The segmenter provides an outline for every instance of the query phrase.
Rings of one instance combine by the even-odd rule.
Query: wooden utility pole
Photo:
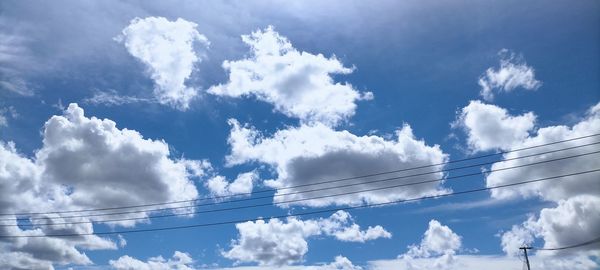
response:
[[[527,267],[528,270],[532,270],[530,268],[530,263],[529,263],[527,250],[530,249],[532,249],[532,247],[529,247],[525,246],[523,247],[518,248],[522,250],[523,250],[525,256],[525,260]]]

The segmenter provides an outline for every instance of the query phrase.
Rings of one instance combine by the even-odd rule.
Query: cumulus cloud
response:
[[[373,98],[373,94],[369,92],[361,94],[348,83],[335,83],[332,75],[338,74],[350,74],[354,69],[346,67],[335,57],[326,58],[321,54],[313,54],[295,49],[287,38],[280,35],[270,26],[265,29],[256,31],[249,35],[243,35],[242,40],[251,48],[251,57],[236,61],[227,61],[223,62],[223,68],[229,71],[229,80],[226,84],[222,84],[211,87],[208,92],[216,95],[232,97],[253,96],[260,100],[273,104],[276,110],[288,116],[298,118],[304,122],[320,122],[330,125],[334,125],[352,116],[355,112],[357,100]]]
[[[116,123],[108,119],[88,118],[77,104],[70,104],[63,116],[54,116],[47,121],[44,128],[43,147],[36,152],[36,162],[43,170],[42,176],[48,181],[70,188],[66,204],[86,208],[112,207],[126,205],[134,205],[165,201],[182,200],[191,200],[198,197],[198,193],[193,182],[189,178],[190,174],[185,163],[170,159],[170,152],[166,142],[159,140],[144,139],[137,131],[117,128]]]
[[[289,218],[285,221],[277,219],[271,219],[267,222],[260,220],[254,222],[250,221],[236,224],[240,237],[232,242],[230,250],[221,252],[224,257],[241,262],[254,262],[260,265],[281,266],[300,262],[308,251],[307,238],[323,234],[332,236],[342,241],[362,242],[379,238],[390,238],[391,234],[380,226],[370,227],[365,231],[361,231],[359,226],[353,222],[350,215],[343,211],[338,211],[328,218],[301,220],[294,218]],[[343,259],[337,265],[344,265]]]
[[[219,175],[213,177],[207,180],[205,185],[212,195],[217,196],[226,196],[239,194],[243,194],[252,192],[253,187],[254,183],[258,180],[259,176],[256,171],[253,171],[245,173],[239,174],[234,181],[230,182],[223,176]]]
[[[118,270],[180,270],[191,270],[196,269],[193,265],[194,261],[189,254],[178,251],[175,251],[174,255],[169,259],[165,259],[161,256],[149,258],[147,261],[142,261],[131,257],[126,255],[121,257],[116,260],[110,260],[109,263],[112,268]]]
[[[33,158],[29,158],[18,152],[13,142],[0,142],[0,213],[21,212],[44,212],[100,208],[194,199],[198,197],[196,187],[190,178],[202,174],[202,170],[208,166],[206,161],[176,160],[171,159],[168,146],[164,141],[145,139],[136,131],[116,128],[116,123],[111,120],[85,116],[83,110],[76,104],[70,104],[63,115],[53,116],[44,124],[42,148],[36,150]],[[5,263],[2,268],[17,268],[30,263],[26,268],[56,264],[64,265],[68,264],[85,265],[93,263],[81,250],[116,249],[117,245],[110,239],[90,235],[81,237],[59,238],[38,237],[34,238],[0,238],[0,253],[20,258],[18,262]],[[103,217],[68,219],[59,214],[31,215],[29,221],[33,226],[26,229],[14,226],[1,226],[0,235],[31,236],[41,236],[53,234],[93,234],[93,227],[91,223],[65,224],[58,223],[102,221]],[[17,225],[16,216],[4,216],[2,224]],[[128,221],[111,225],[133,226],[137,221]],[[147,213],[137,213],[130,217],[147,217]],[[0,262],[6,262],[6,258],[0,258]]]
[[[412,265],[407,265],[403,260],[379,260],[369,262],[368,269],[373,270],[417,270],[421,269],[440,270],[453,270],[476,269],[496,270],[517,269],[522,269],[524,262],[516,257],[512,257],[491,255],[454,255],[454,264],[448,265],[443,265],[435,264],[436,258],[417,258],[412,260]],[[546,257],[538,256],[529,256],[531,265],[537,267],[534,269],[555,270],[591,270],[598,269],[594,261],[584,256],[579,256],[575,255],[567,259],[563,258],[559,259],[550,259]]]
[[[568,179],[553,181],[546,181],[510,188],[496,189],[491,192],[492,197],[499,199],[507,199],[517,197],[538,197],[544,200],[556,202],[563,199],[567,199],[577,195],[589,195],[598,196],[597,190],[600,190],[600,182],[597,181],[599,175],[591,173],[582,175],[574,176],[575,179]],[[600,168],[600,160],[596,154],[529,167],[527,169],[492,172],[486,178],[487,187],[517,182],[529,179],[543,178]],[[539,128],[536,133],[524,138],[520,142],[513,144],[512,148],[520,148],[538,145],[600,133],[600,106],[596,105],[588,111],[580,121],[572,126],[559,125]],[[490,169],[494,170],[579,154],[588,153],[599,149],[597,145],[578,148],[521,159],[495,163]],[[530,155],[544,151],[556,150],[596,142],[597,138],[591,138],[567,142],[536,149],[508,153],[503,155],[503,159],[512,159],[526,155]]]
[[[594,205],[600,203],[598,174],[590,173],[557,180],[545,181],[507,188],[491,190],[491,195],[493,199],[503,200],[535,197],[556,205],[542,209],[538,214],[533,214],[530,219],[502,234],[502,249],[509,255],[516,255],[519,246],[533,243],[535,239],[543,239],[545,247],[561,247],[584,242],[600,234],[600,213]],[[512,116],[503,109],[492,105],[484,105],[474,101],[463,111],[462,122],[468,131],[469,141],[479,150],[494,148],[507,150],[545,144],[600,133],[600,104],[591,107],[579,121],[571,126],[562,125],[542,127],[530,132],[534,118],[531,112],[531,117],[521,116]],[[502,155],[504,162],[494,163],[491,167],[492,172],[485,177],[487,187],[510,184],[518,182],[592,170],[600,168],[600,161],[597,154],[532,166],[527,169],[496,171],[505,168],[519,166],[531,163],[597,151],[599,146],[594,145],[520,159],[514,159],[527,155],[597,142],[597,138],[593,137],[524,151],[513,152]],[[546,261],[556,261],[555,265],[549,266],[555,269],[570,262],[579,264],[584,269],[595,269],[583,266],[596,265],[590,263],[589,255],[598,256],[600,245],[591,245],[581,249],[580,256],[565,256],[561,253],[543,252],[538,255]],[[514,134],[508,141],[494,144],[493,134],[511,134],[511,127]],[[468,121],[469,115],[474,113],[485,115],[490,124],[480,121]],[[489,112],[484,114],[480,111]]]
[[[334,270],[362,270],[363,268],[359,266],[355,266],[349,259],[343,256],[340,255],[335,257],[334,262],[331,263],[322,267],[321,269],[326,270],[330,269]]]
[[[378,225],[374,227],[369,226],[366,230],[361,230],[360,226],[355,223],[351,215],[345,211],[337,211],[328,218],[319,220],[319,225],[321,229],[325,234],[333,236],[338,240],[348,242],[364,242],[381,238],[391,238],[392,234],[385,230],[382,226]]]
[[[474,152],[494,150],[505,150],[509,149],[514,145],[520,143],[523,139],[527,138],[535,126],[536,116],[531,112],[516,116],[511,116],[506,109],[493,105],[483,103],[479,101],[471,101],[467,106],[461,109],[456,121],[452,125],[455,127],[462,128],[468,136],[467,140],[469,149]]]
[[[515,90],[513,89],[522,88],[528,90],[536,90],[543,84],[535,78],[535,71],[532,67],[527,65],[523,58],[506,49],[502,49],[499,53],[500,59],[500,65],[498,69],[488,68],[484,74],[479,79],[478,83],[481,88],[480,95],[486,100],[491,101],[494,97],[494,90],[501,92],[509,92]]]
[[[228,141],[231,147],[231,153],[225,159],[230,166],[249,162],[260,162],[272,166],[278,175],[276,179],[265,181],[266,185],[276,188],[289,187],[314,183],[326,180],[359,176],[375,172],[381,172],[443,162],[448,158],[437,145],[429,146],[422,140],[416,139],[411,128],[407,125],[396,131],[395,139],[391,140],[376,136],[357,136],[347,131],[336,131],[323,124],[303,125],[278,131],[271,137],[264,137],[256,129],[240,125],[236,120],[229,120],[232,128]],[[438,182],[401,187],[305,201],[299,201],[292,203],[317,207],[331,205],[349,205],[365,203],[378,203],[421,196],[438,194],[447,192]],[[281,202],[310,198],[319,196],[386,187],[399,182],[371,182],[382,178],[372,177],[343,182],[343,184],[356,183],[362,184],[346,187],[339,187],[341,183],[320,184],[318,188],[336,188],[322,191],[296,194],[289,194],[300,191],[314,189],[314,187],[292,188],[277,191],[274,201]],[[411,177],[410,182],[443,178],[442,172],[418,177]],[[387,175],[383,177],[404,175],[440,169],[440,167]],[[410,180],[401,179],[404,183]]]
[[[179,18],[173,22],[161,17],[134,18],[115,40],[123,43],[131,55],[138,59],[146,65],[150,74],[156,85],[153,93],[159,102],[183,110],[187,109],[192,99],[198,95],[198,90],[191,87],[186,86],[186,80],[189,79],[194,69],[194,65],[201,61],[201,56],[194,49],[199,46],[205,48],[210,44],[206,37],[197,31],[197,24]]]
[[[568,199],[559,201],[555,208],[545,208],[540,211],[539,218],[532,217],[520,225],[513,226],[511,230],[502,235],[503,250],[508,254],[513,256],[517,253],[518,249],[523,243],[528,244],[533,243],[533,237],[544,239],[544,248],[552,248],[569,246],[585,242],[597,237],[600,235],[600,211],[597,206],[600,202],[600,196],[580,195]],[[579,252],[600,256],[600,243],[597,243],[576,248]],[[562,255],[560,251],[544,251],[539,254],[548,256],[552,255]],[[568,250],[566,254],[572,254],[573,250]]]
[[[455,233],[447,226],[443,225],[438,220],[431,220],[425,233],[419,245],[411,245],[406,253],[398,256],[398,262],[401,266],[401,269],[420,269],[424,266],[419,262],[426,261],[430,263],[429,269],[450,269],[455,263],[454,254],[461,248],[462,242],[461,237]],[[424,258],[428,260],[418,260]]]

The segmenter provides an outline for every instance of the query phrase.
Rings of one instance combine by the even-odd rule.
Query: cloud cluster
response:
[[[524,244],[531,244],[537,238],[543,239],[545,248],[565,247],[587,241],[600,235],[600,210],[594,206],[600,203],[598,174],[590,173],[561,179],[539,182],[508,188],[491,190],[491,197],[501,200],[538,197],[542,200],[554,203],[554,207],[544,208],[539,213],[521,224],[502,234],[502,249],[509,255],[517,255],[518,248]],[[481,150],[495,148],[505,150],[541,145],[600,133],[600,103],[592,106],[578,122],[571,126],[560,125],[543,127],[531,133],[534,117],[532,113],[521,116],[511,116],[503,109],[493,105],[485,105],[472,101],[463,111],[460,118],[467,131],[470,144]],[[542,164],[516,170],[494,171],[486,176],[486,186],[495,186],[592,170],[600,168],[600,159],[595,154]],[[592,137],[524,151],[513,152],[503,155],[504,161],[495,163],[490,168],[496,170],[570,156],[583,154],[598,150],[598,145],[593,145],[514,160],[509,160],[527,155],[597,142],[597,138]],[[558,261],[581,262],[580,265],[590,265],[588,255],[598,256],[600,252],[600,245],[595,244],[580,248],[580,256],[566,258],[559,252],[542,252],[540,256],[557,256],[545,259],[557,261],[556,265],[561,265]],[[514,136],[494,145],[494,141],[501,141],[496,134],[510,134],[511,128]],[[467,122],[467,119],[483,119],[485,114],[493,124],[477,121]],[[489,117],[494,115],[502,117]]]
[[[469,104],[460,110],[457,120],[452,125],[455,127],[459,127],[464,129],[468,136],[467,142],[469,149],[473,152],[479,152],[493,150],[508,150],[514,145],[520,143],[523,139],[527,138],[535,126],[536,116],[531,112],[516,116],[511,116],[507,110],[491,104],[486,104],[479,101],[471,101]]]
[[[539,182],[512,188],[497,189],[492,191],[492,198],[505,199],[519,197],[538,197],[544,200],[557,202],[564,199],[568,199],[578,195],[586,195],[598,196],[597,190],[600,190],[600,184],[597,180],[599,175],[593,173],[573,177],[569,179]],[[555,162],[528,167],[527,169],[499,171],[490,173],[486,178],[486,185],[492,186],[518,182],[525,180],[549,177],[600,168],[600,159],[594,154]],[[545,144],[600,133],[600,105],[596,105],[590,109],[582,120],[570,127],[562,125],[539,128],[535,134],[527,137],[512,146],[514,148],[521,148]],[[490,169],[494,170],[569,156],[587,153],[598,150],[598,145],[589,146],[525,158],[494,163]],[[597,138],[582,139],[525,151],[512,152],[504,155],[503,159],[512,159],[532,154],[582,145],[596,142]]]
[[[359,266],[355,266],[349,259],[343,256],[339,255],[335,257],[333,262],[331,263],[318,268],[318,269],[325,270],[362,270],[363,268]]]
[[[116,260],[110,260],[109,262],[110,266],[116,270],[129,270],[133,269],[140,270],[191,270],[196,269],[193,265],[194,261],[189,254],[178,251],[175,251],[171,259],[165,259],[161,256],[153,257],[149,258],[146,262],[125,255]]]
[[[250,171],[252,172],[242,173],[237,176],[236,179],[230,182],[223,176],[217,175],[207,180],[205,184],[206,187],[213,196],[226,196],[240,194],[244,194],[252,192],[254,184],[259,178],[258,172],[254,171]]]
[[[0,213],[21,212],[43,212],[101,208],[153,203],[180,200],[192,200],[199,196],[191,177],[201,175],[206,163],[201,161],[171,159],[168,146],[164,141],[145,139],[136,131],[116,128],[116,123],[111,120],[85,117],[83,110],[76,104],[70,104],[63,115],[51,117],[44,125],[42,146],[31,159],[19,153],[13,143],[1,142],[0,147]],[[67,264],[91,264],[90,259],[77,249],[93,250],[98,249],[117,249],[113,240],[92,236],[83,236],[70,238],[0,238],[0,248],[5,255],[18,257],[17,265],[31,263],[31,267],[36,265]],[[66,219],[57,214],[33,215],[31,230],[17,227],[2,227],[1,235],[12,235],[82,234],[93,233],[93,226],[89,223],[59,225],[54,223],[97,221],[101,222],[103,217]],[[127,221],[111,225],[133,226],[137,221]],[[145,218],[148,213],[137,213],[130,216]],[[14,216],[7,216],[12,220],[3,223],[17,224]],[[15,263],[1,266],[16,268]],[[50,226],[41,226],[48,223],[56,225]]]
[[[439,173],[384,182],[372,182],[380,179],[441,169],[435,167],[376,177],[361,178],[350,181],[329,183],[311,187],[290,188],[294,186],[312,184],[328,180],[360,176],[376,172],[382,172],[444,162],[448,158],[437,145],[429,146],[423,141],[415,138],[411,128],[407,125],[396,131],[395,140],[389,140],[376,136],[357,136],[347,131],[337,131],[323,124],[303,125],[278,131],[270,137],[264,137],[256,130],[247,126],[243,126],[234,120],[229,120],[232,128],[228,141],[231,147],[231,152],[226,158],[228,165],[233,165],[251,162],[265,163],[273,167],[277,174],[277,179],[265,181],[265,184],[275,188],[289,188],[277,191],[274,201],[279,202],[312,198],[326,195],[355,192],[347,195],[294,202],[290,204],[318,207],[330,205],[351,205],[365,203],[378,203],[448,192],[437,182],[357,193],[361,190],[381,188],[400,183],[413,182],[443,178],[443,174]],[[304,193],[296,193],[307,190],[312,190],[318,187],[331,189]],[[339,187],[350,183],[358,184],[353,186]]]
[[[382,238],[390,238],[391,234],[380,226],[370,227],[363,232],[358,225],[354,223],[350,215],[343,211],[338,211],[328,218],[302,220],[294,218],[290,218],[285,221],[277,219],[271,219],[267,222],[261,220],[254,222],[250,221],[236,224],[239,234],[239,238],[232,241],[232,246],[230,250],[221,252],[224,257],[241,262],[254,262],[260,265],[282,266],[300,262],[308,250],[307,238],[323,234],[332,236],[341,241],[360,242]]]
[[[461,237],[455,233],[447,226],[443,225],[438,220],[430,220],[428,228],[424,234],[420,244],[408,246],[409,250],[404,254],[398,256],[398,264],[401,265],[401,269],[450,269],[455,263],[454,254],[461,248],[462,242]]]
[[[540,87],[542,83],[535,78],[535,73],[534,69],[526,64],[522,57],[518,56],[515,53],[503,48],[499,53],[500,58],[500,66],[498,69],[488,68],[484,74],[479,79],[478,83],[481,88],[480,94],[485,100],[490,101],[494,98],[494,90],[501,92],[510,92],[519,87],[528,90],[535,90]]]
[[[179,18],[174,21],[170,21],[163,17],[134,18],[127,27],[123,29],[121,35],[115,39],[123,43],[131,55],[138,59],[146,65],[150,74],[156,85],[153,93],[159,102],[183,110],[187,110],[192,99],[198,95],[198,90],[191,87],[186,86],[186,80],[189,79],[194,69],[194,65],[201,61],[201,55],[195,51],[198,46],[205,48],[209,45],[208,39],[197,31],[197,24]]]
[[[320,54],[313,54],[295,49],[287,38],[280,35],[270,26],[263,30],[259,30],[249,35],[242,36],[242,40],[251,48],[251,58],[235,61],[227,61],[223,62],[223,68],[229,71],[229,80],[226,84],[222,84],[211,87],[208,92],[216,95],[232,97],[253,96],[260,100],[273,104],[276,110],[290,117],[295,117],[306,123],[318,122],[330,125],[334,125],[352,116],[356,108],[356,101],[363,99],[372,99],[373,95],[369,92],[362,94],[353,88],[351,84],[334,82],[332,75],[351,73],[353,69],[344,66],[339,60],[334,57],[327,58]]]

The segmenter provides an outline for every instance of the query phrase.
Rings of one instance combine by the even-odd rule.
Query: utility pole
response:
[[[532,247],[529,247],[525,246],[523,247],[518,248],[522,250],[523,250],[525,257],[525,259],[527,267],[528,270],[532,270],[530,268],[530,263],[529,263],[527,250],[530,249],[532,249]]]

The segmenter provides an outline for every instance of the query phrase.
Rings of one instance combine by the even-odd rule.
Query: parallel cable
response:
[[[234,210],[264,206],[276,205],[315,199],[339,196],[401,187],[410,186],[461,178],[520,168],[563,160],[591,155],[600,153],[600,151],[596,151],[581,154],[551,159],[492,170],[441,178],[437,179],[406,183],[390,186],[349,192],[338,194],[306,199],[300,199],[292,201],[276,202],[265,204],[216,209],[199,211],[189,213],[178,213],[158,215],[142,217],[89,221],[69,222],[64,222],[41,224],[34,225],[47,225],[51,226],[56,225],[90,223],[99,223],[120,221],[133,220],[141,220],[149,218],[156,218],[182,216],[193,214],[208,213]],[[249,201],[282,196],[293,195],[347,187],[396,180],[411,177],[409,176],[396,177],[381,179],[374,181],[357,183],[331,187],[276,194],[270,196],[254,197],[228,201],[224,202],[217,202],[206,204],[191,206],[184,206],[159,209],[161,210],[172,210],[204,206],[216,205],[235,202]],[[16,220],[46,220],[106,216],[131,214],[153,212],[159,210],[139,210],[137,211],[111,213],[101,213],[71,216],[47,217],[41,217],[19,218]],[[7,226],[18,226],[14,224],[0,224],[0,227]],[[1,221],[12,221],[16,219],[6,219]],[[35,226],[33,225],[23,224],[22,226]]]
[[[550,177],[541,178],[532,180],[488,187],[461,191],[436,195],[419,197],[410,199],[398,200],[388,202],[380,203],[367,204],[355,206],[350,206],[327,209],[307,212],[272,216],[266,219],[275,219],[312,215],[365,208],[390,205],[412,201],[416,201],[439,198],[471,193],[485,191],[537,182],[546,181],[553,179],[557,179],[591,173],[600,172],[600,168],[595,170],[582,171],[573,173]],[[214,226],[240,223],[247,222],[254,222],[260,220],[264,220],[266,218],[259,217],[257,218],[232,220],[226,221],[176,226],[153,228],[129,230],[111,231],[84,233],[61,233],[41,235],[0,235],[0,238],[31,238],[54,237],[74,237],[96,235],[109,235],[150,232],[174,230]]]
[[[293,186],[290,186],[277,189],[267,189],[245,193],[241,193],[233,195],[213,196],[204,198],[155,203],[133,205],[101,208],[84,209],[44,212],[29,212],[7,213],[0,213],[0,216],[10,216],[14,215],[19,216],[68,213],[85,212],[112,210],[135,208],[163,205],[194,202],[209,200],[225,199],[226,198],[252,195],[257,193],[272,192],[280,190],[291,189],[307,186],[324,184],[351,180],[382,175],[420,169],[439,166],[466,161],[473,160],[527,150],[578,140],[599,136],[600,136],[600,132],[595,134],[592,134],[548,143],[502,151],[494,153],[459,159],[433,164],[423,165],[414,167],[406,168],[351,177],[328,180]]]
[[[229,203],[258,200],[268,198],[306,193],[368,184],[384,182],[436,173],[481,166],[501,162],[516,160],[555,152],[568,150],[583,147],[600,143],[600,142],[593,143],[545,152],[498,161],[482,163],[450,169],[410,175],[375,180],[329,187],[277,194],[266,196],[253,197],[233,200],[220,202],[214,202],[205,204],[164,208],[158,209],[141,210],[107,213],[98,213],[82,215],[77,215],[54,217],[40,217],[18,218],[18,220],[45,220],[88,217],[109,216],[154,212],[159,211],[183,209],[201,206],[219,205]],[[351,193],[356,193],[407,186],[444,181],[450,179],[460,178],[494,172],[530,166],[584,156],[600,153],[596,151],[576,155],[544,160],[536,162],[509,167],[463,175],[449,177],[431,180],[410,183],[406,183],[388,187],[360,191]],[[191,213],[156,215],[155,216],[131,218],[133,220],[140,220],[148,218],[166,217],[186,215],[206,212],[195,212]],[[94,221],[100,223],[105,222],[122,221],[130,219],[113,219],[106,221]],[[0,224],[0,227],[5,226],[15,226],[13,223],[8,225]],[[11,221],[15,219],[0,219],[0,221]],[[55,223],[56,224],[72,224],[69,222]],[[238,208],[224,208],[227,210],[233,210]],[[93,223],[90,221],[84,221],[80,223]],[[290,202],[277,202],[281,204]],[[345,194],[340,194],[336,196],[347,195]],[[216,212],[214,211],[206,210],[209,212]]]
[[[600,237],[593,239],[588,241],[572,245],[560,247],[550,248],[541,248],[533,247],[533,249],[541,251],[552,251],[569,249],[579,247],[585,246],[600,242]]]

